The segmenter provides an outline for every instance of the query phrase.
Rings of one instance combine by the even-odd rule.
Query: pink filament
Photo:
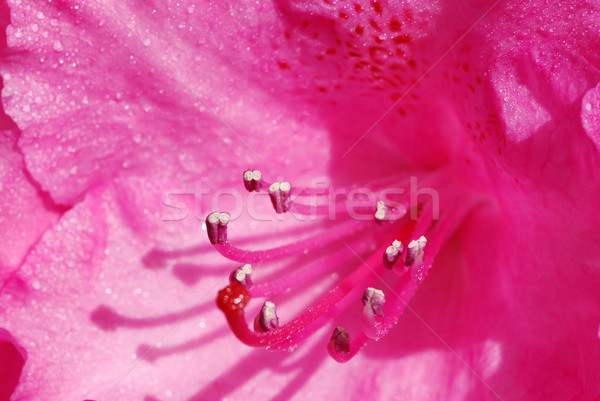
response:
[[[325,246],[333,242],[366,229],[371,222],[359,221],[351,221],[339,225],[319,235],[294,243],[266,250],[254,251],[240,249],[235,247],[228,242],[224,244],[214,244],[215,249],[225,257],[231,260],[243,263],[253,263],[276,260],[302,253],[308,249],[317,249]]]
[[[316,263],[308,265],[300,269],[295,270],[290,273],[281,275],[281,277],[273,281],[254,285],[251,289],[250,292],[253,297],[268,297],[286,291],[289,287],[300,285],[312,279],[333,269],[338,265],[346,262],[355,257],[344,247],[334,254]]]

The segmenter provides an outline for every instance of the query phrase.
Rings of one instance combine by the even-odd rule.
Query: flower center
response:
[[[230,214],[213,212],[205,219],[209,239],[217,251],[227,258],[241,264],[230,274],[230,285],[218,293],[217,302],[235,335],[246,345],[279,349],[294,349],[298,343],[330,321],[335,321],[342,312],[357,305],[361,326],[352,333],[336,325],[327,346],[330,355],[339,362],[349,361],[370,339],[379,340],[391,330],[428,273],[441,247],[461,223],[475,203],[465,201],[465,194],[451,186],[442,173],[419,178],[435,188],[417,189],[417,177],[395,177],[372,184],[369,188],[320,189],[314,188],[296,188],[287,182],[267,183],[259,170],[248,170],[243,174],[244,186],[250,192],[267,191],[276,213],[281,214],[323,216],[325,230],[287,245],[259,251],[239,249],[227,237],[227,226],[230,222]],[[273,299],[282,294],[287,294],[316,279],[328,275],[338,278],[332,288],[314,301],[294,318],[280,325]],[[252,264],[261,266],[292,258],[303,258],[301,262],[293,261],[274,274],[261,277],[261,270]],[[250,328],[245,317],[246,308],[252,298],[266,299],[254,320],[254,328]],[[342,265],[351,267],[340,274],[335,269]],[[381,200],[364,204],[375,197]]]

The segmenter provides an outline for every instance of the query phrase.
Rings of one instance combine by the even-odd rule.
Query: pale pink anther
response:
[[[262,175],[261,171],[257,170],[246,170],[243,175],[243,180],[245,188],[250,192],[259,192],[262,188],[263,181],[262,180]]]
[[[362,302],[365,308],[366,313],[372,314],[380,317],[384,317],[383,307],[385,303],[385,294],[380,290],[370,287],[364,291],[362,298]]]
[[[250,264],[245,264],[237,268],[231,273],[230,278],[230,283],[237,283],[243,285],[244,287],[249,288],[252,286],[252,269]]]
[[[416,263],[417,265],[421,263],[423,259],[424,253],[424,249],[427,243],[427,239],[422,235],[419,239],[411,241],[408,246],[406,255],[405,266],[411,266]]]
[[[269,195],[272,203],[275,209],[276,213],[281,214],[287,212],[289,209],[290,197],[291,185],[287,182],[275,182],[269,186]]]
[[[254,330],[258,332],[267,332],[279,328],[279,320],[276,311],[275,303],[267,301],[263,305],[260,312],[256,317],[254,323]]]
[[[396,240],[384,251],[383,257],[383,262],[386,268],[391,269],[395,263],[396,263],[404,249],[403,245],[400,241]]]
[[[382,201],[378,201],[376,205],[376,211],[374,215],[375,220],[379,223],[394,221],[401,219],[406,213],[406,208],[404,207],[399,208],[391,207],[387,205]]]
[[[206,224],[207,232],[209,239],[212,244],[225,244],[227,241],[227,225],[231,218],[231,216],[227,213],[213,212],[207,216],[206,220]]]

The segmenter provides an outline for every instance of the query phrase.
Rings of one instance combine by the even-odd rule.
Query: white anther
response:
[[[380,324],[380,318],[384,317],[385,294],[381,290],[370,287],[363,292],[362,299],[363,309],[361,322],[364,334],[368,337],[375,340],[379,339],[381,335]]]
[[[362,301],[365,306],[365,313],[372,314],[383,317],[383,306],[385,302],[385,294],[381,290],[370,287],[363,292]]]
[[[404,248],[402,243],[398,240],[394,240],[392,244],[386,248],[385,252],[383,256],[383,262],[385,266],[389,269],[391,269],[398,259]]]
[[[243,281],[246,277],[246,273],[240,270],[237,270],[235,273],[235,279],[239,282]]]
[[[252,269],[250,264],[245,264],[240,268],[246,275],[250,275],[252,273]]]
[[[276,313],[276,308],[273,302],[268,301],[263,304],[260,313],[255,317],[254,325],[255,331],[259,331],[266,332],[279,328],[279,321],[278,317]]]
[[[275,310],[275,306],[274,302],[266,301],[263,308],[264,312],[263,313],[265,320],[271,320],[277,318]]]
[[[258,170],[246,170],[243,175],[244,183],[245,188],[250,192],[259,192],[262,187],[262,173]]]
[[[246,277],[251,275],[252,271],[251,266],[250,264],[246,264],[241,267],[237,269],[235,273],[235,277],[237,281],[241,282],[246,279]]]
[[[423,236],[418,239],[410,242],[407,249],[405,265],[407,266],[411,266],[416,263],[419,264],[423,261],[424,249],[427,243],[427,239]]]
[[[280,214],[288,211],[289,207],[291,186],[289,182],[275,182],[270,185],[269,190],[269,195],[276,212]]]
[[[246,264],[240,267],[239,267],[233,271],[230,277],[230,282],[235,282],[249,288],[252,286],[252,269],[250,264]]]
[[[227,241],[227,225],[231,219],[230,213],[225,213],[213,212],[207,216],[205,223],[206,223],[207,232],[209,239],[212,244],[225,244]]]
[[[378,201],[376,205],[377,209],[374,216],[376,220],[381,221],[385,220],[388,212],[388,208],[385,205],[383,201]]]
[[[280,189],[281,191],[286,193],[290,191],[291,190],[291,186],[289,182],[282,182],[280,185]]]
[[[216,212],[212,212],[208,217],[207,222],[211,224],[215,224],[219,222],[220,218],[220,213]]]
[[[227,225],[228,223],[231,219],[231,217],[229,213],[221,213],[219,217],[219,224],[222,226]]]

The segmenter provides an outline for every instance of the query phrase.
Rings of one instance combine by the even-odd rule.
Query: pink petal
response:
[[[3,287],[1,323],[27,347],[29,360],[15,397],[53,399],[99,398],[110,388],[125,399],[185,399],[294,397],[391,399],[406,395],[417,399],[494,399],[488,385],[506,399],[595,399],[598,394],[598,268],[598,143],[593,115],[581,104],[597,104],[598,56],[591,50],[598,19],[579,1],[546,8],[542,19],[538,2],[502,4],[418,86],[347,157],[340,159],[387,109],[482,15],[490,5],[415,3],[364,2],[360,11],[352,4],[261,3],[257,5],[154,5],[119,3],[113,12],[106,3],[36,3],[25,6],[14,0],[9,43],[14,54],[2,68],[6,82],[4,105],[22,131],[18,146],[35,182],[57,203],[75,205],[34,246],[23,267]],[[169,332],[182,313],[207,292],[220,287],[231,268],[198,247],[201,223],[193,218],[213,209],[206,198],[194,205],[195,182],[213,190],[234,181],[249,163],[264,163],[271,175],[284,174],[306,180],[326,171],[337,181],[366,182],[381,174],[449,166],[460,183],[488,193],[488,207],[470,219],[457,238],[449,243],[412,305],[440,338],[407,313],[395,331],[344,367],[323,359],[324,332],[292,356],[245,349],[225,331],[222,316],[208,305]],[[165,223],[161,196],[169,194],[182,200],[190,218]],[[154,350],[120,383],[127,370],[168,331],[165,348]],[[248,216],[241,218],[238,227],[253,234]],[[23,160],[10,152],[18,172]]]
[[[46,229],[56,221],[62,210],[51,202],[47,195],[41,191],[25,169],[22,154],[15,149],[15,133],[10,131],[5,131],[0,134],[0,156],[2,163],[0,170],[0,188],[2,195],[0,202],[0,210],[3,214],[0,218],[0,232],[2,232],[2,246],[0,250],[0,282],[15,269],[19,266],[26,254]]]
[[[300,365],[289,364],[290,354],[250,351],[234,339],[213,303],[216,289],[223,286],[232,267],[216,260],[206,247],[157,252],[152,244],[139,240],[123,222],[117,193],[122,189],[90,192],[86,199],[68,211],[34,248],[17,277],[7,283],[1,295],[0,325],[9,329],[26,346],[29,357],[13,399],[100,399],[111,389],[110,397],[133,399],[160,399],[169,398],[197,400],[229,395],[271,398],[287,386],[302,386],[325,356],[321,342],[298,351],[295,357],[300,358]],[[175,268],[186,263],[203,274],[192,285],[176,273]],[[150,253],[163,260],[163,265],[139,266]],[[173,235],[182,239],[186,233],[175,230]],[[327,365],[331,368],[338,365],[330,360]]]
[[[103,3],[72,6],[36,3],[26,11],[15,3],[9,33],[11,48],[19,55],[3,67],[5,82],[4,98],[7,110],[23,132],[19,142],[32,175],[56,201],[71,204],[79,200],[85,191],[117,175],[146,174],[179,176],[183,180],[194,177],[208,165],[220,164],[223,170],[231,168],[238,174],[238,165],[274,158],[277,165],[290,164],[289,159],[275,142],[261,140],[264,132],[283,132],[316,161],[326,162],[323,146],[314,146],[321,135],[303,135],[308,128],[285,116],[285,108],[258,88],[248,87],[241,92],[239,83],[221,82],[218,77],[224,77],[219,54],[205,44],[198,33],[210,30],[208,15],[203,12],[193,12],[193,7],[182,7],[168,18],[156,18],[151,9],[129,9],[117,10],[117,14]],[[183,53],[168,53],[162,60],[155,54],[168,48],[173,41],[178,41]],[[172,21],[159,36],[155,36],[157,20]],[[208,100],[207,93],[220,93],[220,98]],[[207,76],[216,76],[217,82],[207,82]],[[258,105],[269,112],[257,111]],[[202,76],[195,72],[204,67]],[[212,113],[218,109],[218,118]]]

